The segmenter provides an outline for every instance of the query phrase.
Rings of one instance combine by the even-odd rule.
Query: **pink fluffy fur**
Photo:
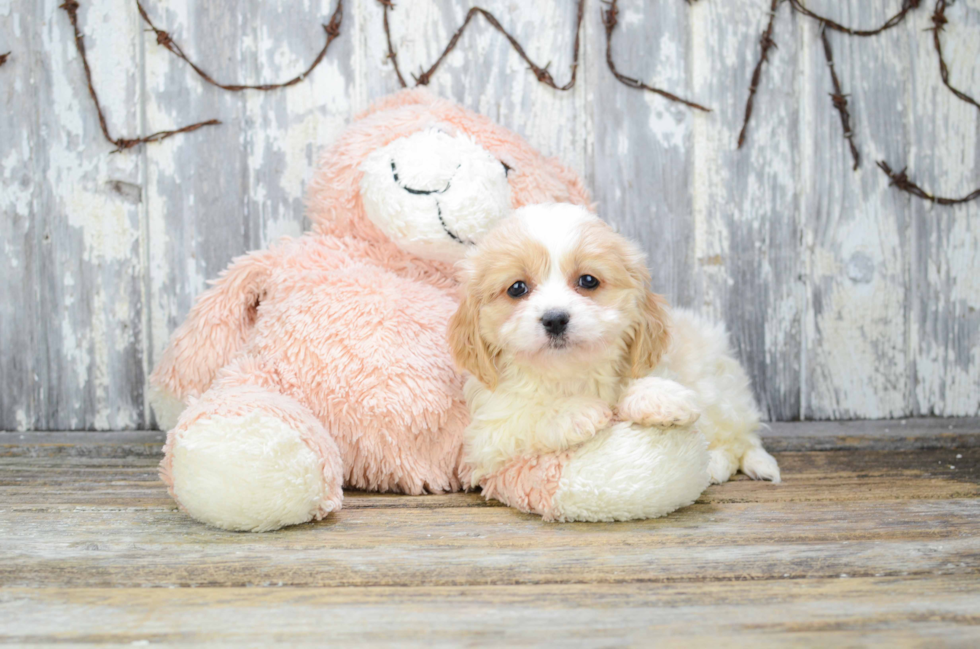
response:
[[[589,205],[590,199],[579,177],[555,161],[544,157],[520,137],[477,114],[421,90],[407,90],[386,98],[359,117],[326,153],[308,192],[308,212],[314,231],[236,259],[198,300],[171,340],[151,378],[152,385],[187,406],[169,435],[160,473],[178,502],[183,498],[172,477],[173,441],[197,422],[210,417],[231,417],[259,412],[287,423],[320,459],[326,487],[316,519],[341,507],[341,487],[415,494],[461,490],[468,484],[465,466],[461,466],[461,435],[469,419],[462,392],[463,380],[453,364],[446,343],[446,326],[459,302],[451,265],[419,258],[399,248],[366,217],[359,189],[361,161],[381,146],[439,123],[449,125],[519,171],[508,177],[512,207],[555,201]],[[517,466],[486,485],[489,493],[529,510],[546,511],[561,468],[555,457],[529,468]]]

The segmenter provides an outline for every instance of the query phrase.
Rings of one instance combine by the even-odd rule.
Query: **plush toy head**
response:
[[[390,96],[359,117],[328,151],[310,188],[308,212],[317,232],[339,236],[354,236],[384,245],[390,244],[424,259],[451,263],[463,258],[467,249],[514,209],[528,204],[557,201],[589,205],[588,194],[577,175],[536,151],[522,138],[486,118],[421,89],[411,89]]]

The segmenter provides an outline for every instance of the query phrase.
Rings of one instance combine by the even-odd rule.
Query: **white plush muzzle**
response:
[[[396,140],[372,153],[362,164],[361,193],[366,214],[370,220],[403,249],[427,259],[452,262],[462,259],[469,248],[510,212],[510,196],[506,166],[467,136],[452,136],[434,128]]]

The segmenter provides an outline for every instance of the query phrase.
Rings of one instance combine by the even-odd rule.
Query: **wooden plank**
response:
[[[737,503],[694,505],[663,519],[617,524],[550,524],[508,508],[456,508],[451,515],[432,509],[348,509],[321,522],[264,535],[227,533],[200,525],[168,512],[122,508],[112,511],[6,510],[0,533],[0,584],[7,586],[219,586],[281,584],[295,586],[520,584],[757,579],[770,575],[798,577],[927,575],[952,570],[974,574],[980,543],[980,500],[807,503],[804,516],[799,503]]]
[[[775,422],[760,431],[767,448],[780,452],[840,450],[891,450],[971,448],[980,445],[980,418],[910,418],[899,420],[800,422]],[[52,457],[59,456],[120,458],[158,456],[166,436],[161,431],[119,431],[94,433],[52,432],[0,432],[0,457]]]
[[[916,414],[973,415],[980,406],[980,286],[975,273],[965,270],[980,268],[980,201],[947,208],[909,198],[912,220],[909,235],[910,257],[910,347],[915,378],[909,404]],[[980,111],[957,98],[941,84],[938,60],[932,45],[931,21],[928,12],[921,12],[904,29],[912,46],[911,78],[912,102],[917,109],[910,122],[911,148],[892,167],[909,165],[909,174],[919,184],[940,195],[963,196],[980,186]],[[945,11],[949,21],[941,35],[944,57],[950,69],[951,83],[980,100],[980,28],[980,1],[952,3]]]
[[[769,644],[776,640],[825,645],[890,641],[899,646],[978,639],[976,578],[951,576],[939,578],[854,578],[667,584],[564,585],[311,589],[284,588],[118,589],[10,589],[0,593],[0,613],[7,621],[0,632],[0,641],[21,644],[61,642],[137,643],[141,642],[190,644],[224,642],[256,643],[274,639],[291,645],[322,644],[325,634],[333,642],[435,646],[474,643],[542,644],[575,646],[695,643],[727,645],[733,641]],[[104,620],[115,621],[108,629]]]
[[[796,31],[796,19],[784,4],[774,21],[777,47],[764,68],[755,101],[754,116],[742,149],[736,148],[753,71],[759,55],[758,37],[769,23],[769,0],[748,2],[702,3],[691,8],[693,94],[714,109],[708,117],[695,116],[690,170],[694,229],[693,262],[686,271],[699,279],[697,311],[727,323],[735,352],[748,371],[763,415],[769,419],[797,419],[801,417],[800,382],[801,321],[804,305],[800,240],[802,221],[798,205],[799,140],[810,135],[801,125],[798,109],[801,57]]]
[[[35,255],[37,234],[37,202],[43,180],[38,177],[31,152],[39,137],[37,97],[33,87],[31,54],[40,35],[33,26],[32,0],[19,0],[0,9],[0,50],[12,53],[0,73],[0,109],[5,117],[0,121],[0,213],[0,234],[3,256],[0,266],[0,371],[4,386],[0,393],[0,429],[21,430],[37,427],[41,415],[42,384],[38,375],[38,361],[45,356],[46,338],[40,335],[37,327],[27,325],[40,321],[37,300],[39,261]]]
[[[909,42],[903,30],[890,30],[872,38],[855,38],[836,33],[828,34],[839,79],[848,98],[857,145],[865,156],[859,171],[852,171],[853,161],[842,135],[840,118],[828,95],[833,89],[816,22],[809,19],[802,27],[802,122],[807,125],[801,148],[801,173],[807,180],[802,198],[808,279],[805,364],[803,370],[803,418],[901,417],[910,413],[909,347],[906,326],[909,255],[907,233],[911,218],[908,198],[888,187],[889,181],[873,163],[879,158],[903,160],[909,151],[908,126],[916,107],[909,106]],[[864,27],[881,25],[895,10],[895,3],[872,3],[850,0],[837,3],[811,3],[812,8],[842,23]]]
[[[350,88],[354,57],[352,9],[347,9],[341,35],[331,46],[322,64],[303,82],[286,90],[229,92],[207,85],[182,62],[156,43],[152,33],[145,34],[148,120],[169,127],[197,119],[220,118],[224,124],[148,148],[147,212],[150,321],[150,347],[146,367],[153,367],[173,331],[182,321],[194,299],[233,257],[252,249],[265,247],[283,235],[299,235],[305,227],[302,202],[305,185],[313,172],[320,146],[334,137],[351,116]],[[220,4],[183,1],[154,7],[156,25],[168,30],[188,54],[220,82],[248,84],[285,81],[308,67],[322,47],[325,36],[321,23],[328,23],[337,0],[306,0],[298,6],[279,3],[248,4],[245,11],[230,11]]]
[[[581,174],[588,174],[587,144],[591,135],[591,117],[585,109],[586,83],[582,69],[575,88],[567,92],[560,92],[540,84],[503,36],[479,16],[474,18],[456,47],[433,76],[428,87],[434,92],[490,117],[500,124],[520,134],[546,155],[559,157],[561,161]],[[559,85],[569,80],[573,49],[577,2],[553,0],[519,3],[506,0],[489,0],[478,4],[493,13],[504,27],[516,37],[532,60],[543,66],[550,61],[549,70]],[[433,64],[462,22],[473,3],[460,1],[414,0],[410,3],[397,3],[389,16],[392,36],[402,74],[409,85],[414,85],[413,75]],[[371,0],[360,5],[358,36],[364,50],[358,81],[363,104],[400,89],[397,78],[388,59],[381,4]]]
[[[698,308],[694,253],[694,226],[692,218],[692,146],[694,125],[712,118],[652,93],[629,88],[615,78],[606,65],[605,54],[607,38],[600,19],[600,4],[588,7],[589,33],[587,56],[591,81],[589,94],[595,136],[594,155],[595,198],[600,214],[623,234],[639,242],[648,255],[654,290],[665,295],[673,305]],[[692,45],[690,33],[691,9],[684,3],[630,3],[621,3],[612,48],[617,71],[695,101],[709,101],[694,90],[689,71]]]
[[[19,284],[2,298],[7,305],[2,313],[4,402],[0,414],[0,425],[6,428],[57,429],[130,428],[142,425],[141,296],[142,266],[139,253],[139,176],[142,171],[138,155],[108,155],[113,146],[103,139],[76,49],[71,25],[58,0],[5,2],[4,31],[12,36],[10,44],[21,48],[3,68],[4,83],[21,99],[4,114],[12,121],[3,133],[5,177],[13,181],[16,172],[16,191],[3,191],[4,227],[12,236],[3,240],[24,270],[15,270],[5,279]],[[132,2],[109,0],[94,6],[84,5],[79,14],[93,76],[110,127],[115,134],[131,135],[139,131],[139,65],[136,13]],[[31,178],[23,185],[22,170]]]
[[[785,480],[779,487],[741,477],[724,485],[712,486],[697,501],[703,504],[745,502],[801,503],[917,499],[954,499],[980,496],[980,448],[906,451],[862,451],[842,453],[777,453]],[[157,477],[157,456],[111,457],[78,456],[24,457],[0,458],[0,499],[17,509],[49,511],[82,508],[91,510],[146,507],[169,511],[176,508]],[[406,496],[395,494],[374,494],[348,491],[345,495],[344,509],[367,508],[441,508],[499,506],[495,501],[487,503],[477,494]]]

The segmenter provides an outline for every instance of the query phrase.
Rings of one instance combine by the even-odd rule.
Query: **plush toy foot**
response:
[[[157,424],[161,430],[168,431],[176,426],[179,417],[185,408],[185,404],[174,394],[165,388],[158,386],[153,386],[150,391],[149,399]]]
[[[547,518],[563,521],[617,521],[661,517],[681,507],[692,504],[709,485],[707,441],[702,434],[689,427],[661,430],[628,423],[620,423],[600,433],[576,449],[562,470],[557,490],[551,501],[551,511],[545,513]]]
[[[183,413],[177,425],[169,434],[161,474],[178,503],[195,519],[220,528],[238,531],[267,531],[320,518],[340,508],[342,500],[342,471],[339,453],[334,442],[309,410],[291,398],[254,386],[211,390]]]

